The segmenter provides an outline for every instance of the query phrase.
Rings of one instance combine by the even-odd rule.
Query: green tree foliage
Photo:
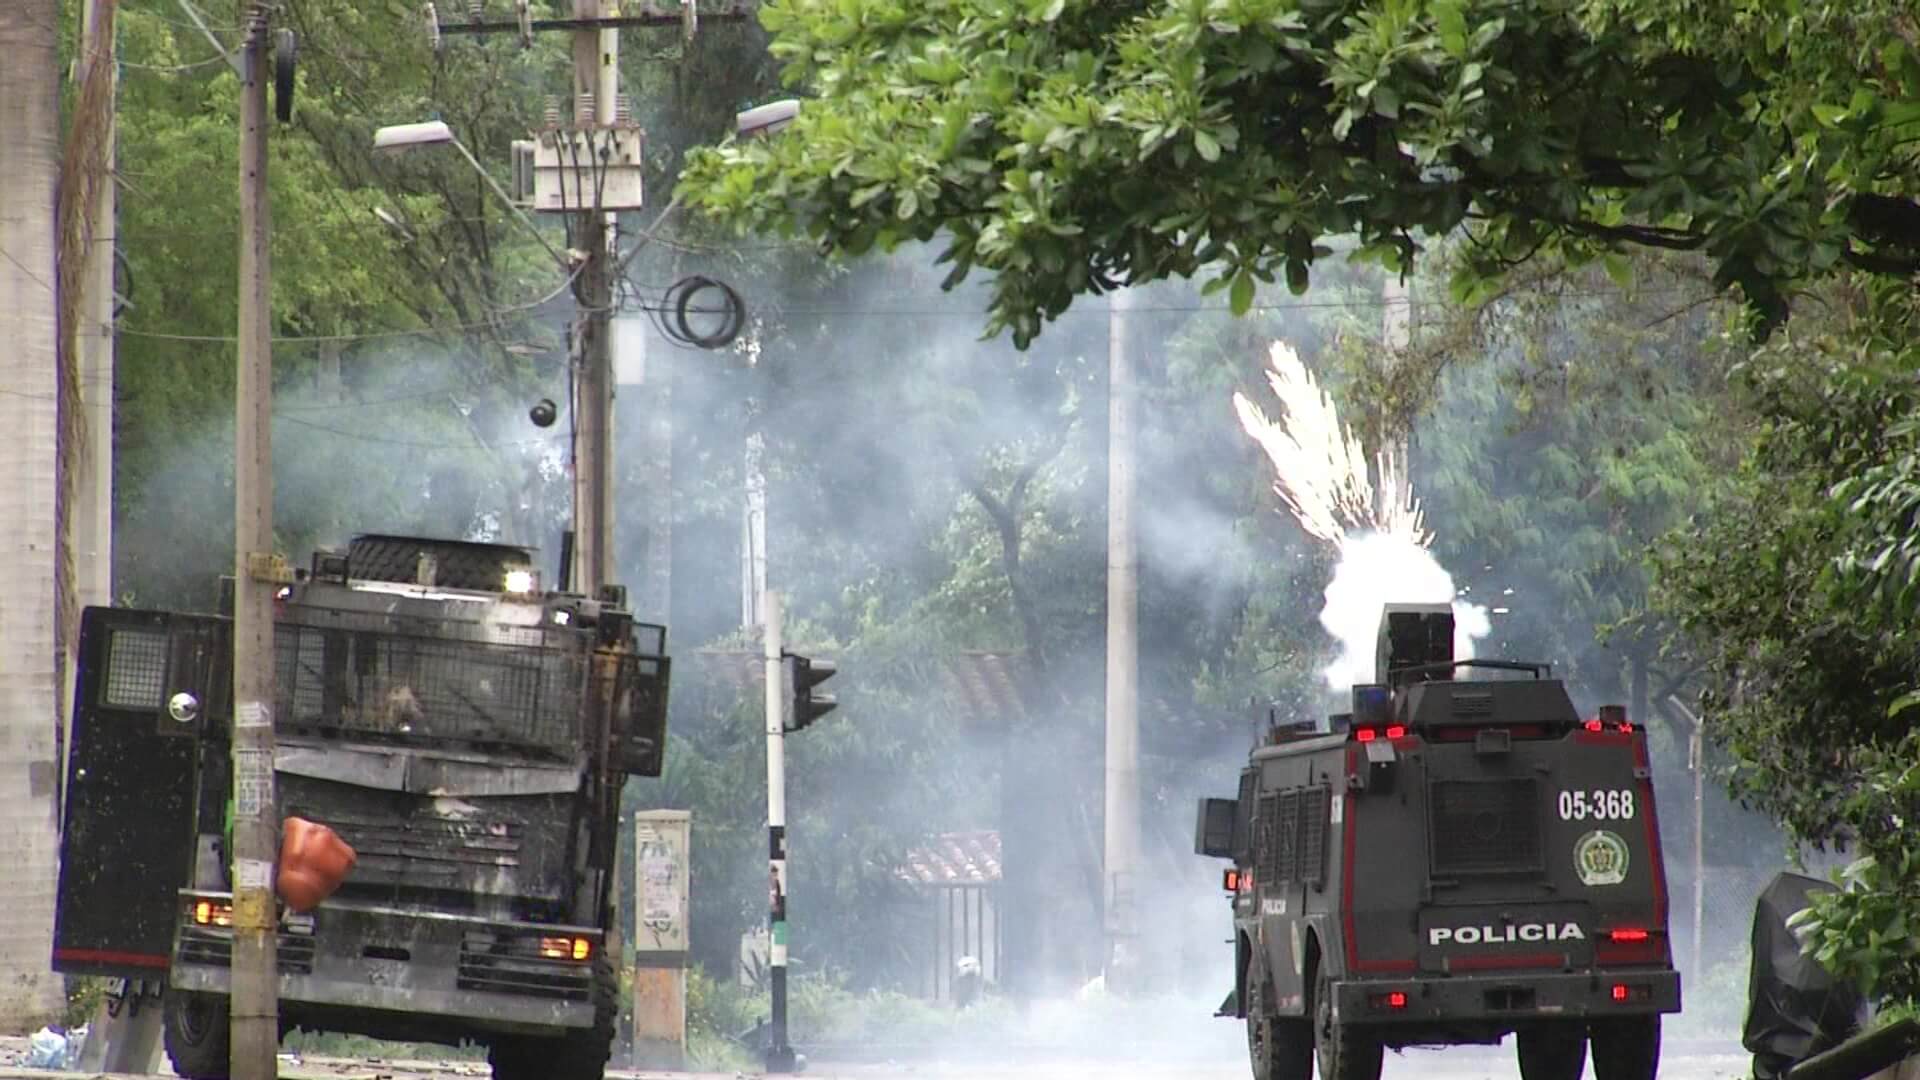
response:
[[[1818,909],[1822,959],[1883,995],[1911,1000],[1920,988],[1920,962],[1901,916],[1920,896],[1920,859],[1914,855],[1911,824],[1920,813],[1920,781],[1911,765],[1920,747],[1909,710],[1920,660],[1920,633],[1911,599],[1910,543],[1915,472],[1915,300],[1904,286],[1871,290],[1831,289],[1828,312],[1762,348],[1737,369],[1755,435],[1743,467],[1689,528],[1667,538],[1656,562],[1657,608],[1677,623],[1680,643],[1704,659],[1712,679],[1704,702],[1707,720],[1734,754],[1733,790],[1812,842],[1853,847],[1866,857],[1850,888]]]
[[[696,154],[679,190],[709,210],[749,224],[779,226],[843,252],[940,237],[957,279],[976,266],[994,273],[992,323],[1026,344],[1078,294],[1204,271],[1244,310],[1257,283],[1282,279],[1301,292],[1326,238],[1357,233],[1364,253],[1399,267],[1413,253],[1415,232],[1438,236],[1473,221],[1485,244],[1465,278],[1468,283],[1536,253],[1638,245],[1706,251],[1721,285],[1737,283],[1768,324],[1784,315],[1786,286],[1844,263],[1898,273],[1920,265],[1911,161],[1901,148],[1920,119],[1920,70],[1911,15],[1901,3],[1603,0],[1580,3],[1445,0],[1345,3],[1326,0],[941,0],[771,0],[761,14],[789,82],[815,96],[784,136]]]

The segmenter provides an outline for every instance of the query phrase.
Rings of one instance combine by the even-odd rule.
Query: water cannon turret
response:
[[[1451,663],[1454,658],[1454,617],[1450,604],[1388,604],[1384,607],[1377,640],[1376,667],[1376,683],[1389,686],[1409,682],[1452,677],[1443,669],[1395,677],[1395,673],[1410,668]]]

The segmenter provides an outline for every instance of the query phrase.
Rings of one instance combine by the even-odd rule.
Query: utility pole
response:
[[[113,404],[116,238],[115,138],[116,50],[112,5],[104,0],[90,0],[81,21],[82,57],[78,82],[83,90],[88,79],[103,78],[108,88],[103,110],[101,174],[95,178],[85,234],[91,239],[84,257],[84,281],[74,336],[78,351],[79,399],[85,415],[85,449],[76,457],[75,503],[67,523],[72,538],[78,606],[106,605],[112,602],[111,575],[113,428]],[[77,630],[70,638],[66,669],[70,682],[77,663]],[[70,704],[70,686],[62,705]]]
[[[573,583],[580,592],[592,597],[607,580],[612,539],[611,501],[612,475],[612,348],[613,268],[616,256],[617,214],[601,208],[598,183],[592,186],[593,197],[577,216],[576,234],[587,258],[577,290],[582,311],[575,332],[575,524],[577,565]],[[580,128],[611,129],[618,119],[618,27],[602,25],[573,31],[575,125]],[[612,0],[573,0],[576,19],[597,20],[613,17]]]
[[[766,706],[769,862],[769,949],[771,1004],[770,1030],[765,1063],[768,1073],[793,1073],[797,1059],[788,1039],[787,990],[788,930],[786,915],[787,864],[784,747],[790,690],[787,686],[783,636],[783,607],[781,594],[769,590],[763,599]]]
[[[0,478],[0,551],[10,588],[0,617],[0,734],[8,750],[0,764],[0,835],[5,835],[9,874],[0,883],[0,963],[10,975],[0,986],[0,1023],[12,1030],[30,1030],[60,1015],[63,1000],[59,978],[47,970],[53,934],[58,840],[56,782],[61,763],[57,746],[60,688],[56,673],[58,590],[53,557],[58,538],[56,511],[59,476],[59,325],[57,315],[57,192],[61,145],[57,55],[59,6],[52,0],[8,0],[0,5],[0,203],[0,338],[8,347],[0,370]]]
[[[1135,944],[1135,890],[1139,850],[1138,693],[1138,559],[1133,514],[1136,477],[1135,381],[1128,337],[1129,290],[1122,289],[1109,294],[1109,383],[1107,617],[1105,766],[1105,922],[1107,930],[1106,985],[1110,991],[1124,990],[1138,968],[1139,958],[1130,954]]]
[[[743,627],[749,628],[760,624],[765,616],[761,608],[767,587],[767,488],[763,465],[765,437],[755,429],[747,437],[744,455],[745,495],[742,519],[741,554],[741,618]]]
[[[235,488],[235,548],[233,701],[233,945],[231,971],[231,1073],[235,1080],[267,1080],[276,1076],[279,1039],[276,908],[271,877],[279,846],[274,774],[274,606],[278,561],[273,554],[269,220],[267,189],[267,94],[268,2],[256,0],[249,6],[244,32],[239,144],[239,292]]]

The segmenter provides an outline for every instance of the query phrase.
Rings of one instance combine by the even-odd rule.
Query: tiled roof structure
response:
[[[901,879],[919,884],[941,886],[984,885],[997,883],[1001,877],[1001,846],[999,833],[991,829],[943,834],[927,844],[908,853],[905,865],[896,870]]]

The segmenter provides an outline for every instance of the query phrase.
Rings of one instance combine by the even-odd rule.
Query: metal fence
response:
[[[276,627],[277,721],[288,727],[425,739],[445,739],[564,752],[578,745],[588,670],[586,653],[548,646],[490,643],[280,622]]]

